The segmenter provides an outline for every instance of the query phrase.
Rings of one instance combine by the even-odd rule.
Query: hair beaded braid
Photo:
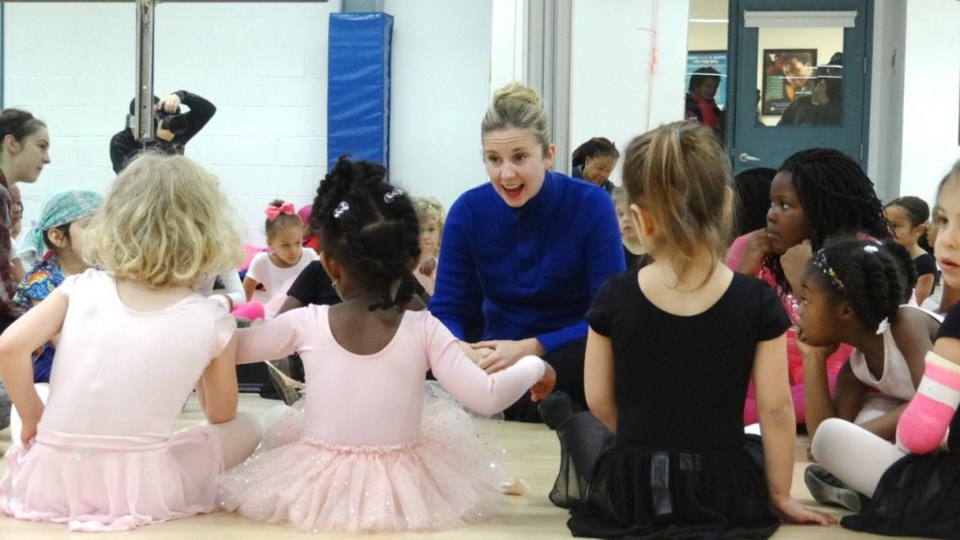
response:
[[[343,155],[319,186],[310,219],[311,225],[320,231],[325,251],[359,279],[380,291],[380,301],[371,305],[370,309],[386,309],[405,305],[416,293],[416,280],[409,268],[411,263],[419,257],[419,220],[409,197],[396,187],[386,182],[386,171],[382,165],[366,161],[352,161]]]

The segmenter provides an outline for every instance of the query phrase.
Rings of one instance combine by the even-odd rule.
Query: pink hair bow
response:
[[[264,211],[268,220],[272,222],[276,220],[280,215],[284,214],[295,215],[295,208],[292,202],[287,202],[278,207],[271,205],[266,207]]]

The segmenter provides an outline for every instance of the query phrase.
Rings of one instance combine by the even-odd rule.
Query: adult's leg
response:
[[[574,411],[587,409],[584,393],[583,373],[586,337],[569,343],[543,356],[543,360],[550,364],[556,370],[557,378],[556,391],[564,392],[569,395],[573,403]],[[536,403],[531,402],[529,392],[504,411],[504,415],[507,420],[514,420],[524,422],[540,422],[541,418]]]
[[[812,452],[817,461],[849,487],[871,498],[883,474],[891,465],[906,455],[893,444],[854,424],[841,419],[831,418],[820,424],[812,442]]]

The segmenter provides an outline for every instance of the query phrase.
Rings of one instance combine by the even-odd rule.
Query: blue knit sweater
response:
[[[620,232],[610,197],[602,188],[548,170],[540,192],[521,208],[515,209],[508,206],[488,183],[465,192],[451,207],[443,231],[435,293],[430,302],[430,309],[459,339],[464,339],[466,330],[482,328],[482,338],[516,340],[536,337],[547,353],[587,334],[584,316],[597,290],[609,277],[625,270]]]

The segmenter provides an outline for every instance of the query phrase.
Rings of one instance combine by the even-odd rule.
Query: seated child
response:
[[[926,223],[929,217],[929,208],[926,202],[917,197],[905,196],[892,200],[884,209],[885,216],[890,225],[891,232],[895,241],[906,248],[910,255],[916,270],[916,282],[912,284],[918,305],[922,305],[933,292],[937,279],[937,269],[934,257],[920,245],[920,239],[926,237]]]
[[[420,257],[413,273],[427,294],[427,300],[433,295],[436,281],[436,270],[444,221],[444,210],[442,204],[433,197],[414,197],[412,200],[419,220],[420,228]]]
[[[244,460],[258,444],[261,432],[255,417],[237,412],[235,322],[220,302],[197,295],[193,289],[200,278],[237,265],[240,242],[215,178],[185,157],[146,154],[136,159],[116,178],[84,238],[84,255],[97,268],[72,276],[0,335],[0,373],[23,424],[19,438],[6,456],[6,468],[0,483],[0,513],[21,519],[65,523],[74,531],[116,531],[212,511],[216,508],[216,479],[221,471]],[[44,404],[35,391],[30,353],[60,333],[51,376],[49,403]],[[182,407],[195,388],[208,423],[174,433]]]
[[[268,205],[265,210],[266,217],[265,228],[267,243],[272,252],[257,253],[251,262],[243,281],[243,286],[247,301],[251,300],[258,285],[262,285],[270,299],[265,305],[267,318],[275,316],[286,295],[288,289],[299,274],[309,263],[317,258],[317,254],[312,250],[304,250],[302,244],[304,228],[300,219],[295,213],[293,204],[275,200]]]
[[[625,259],[628,270],[638,270],[652,261],[637,233],[629,209],[629,201],[624,187],[618,186],[613,189],[612,197],[621,233]]]
[[[399,531],[447,528],[484,518],[495,509],[499,495],[497,485],[503,478],[494,441],[478,435],[469,416],[446,395],[431,391],[425,400],[425,374],[430,369],[445,389],[472,409],[484,414],[497,413],[520,397],[529,388],[537,400],[551,390],[556,379],[552,367],[532,355],[491,376],[472,363],[451,333],[428,312],[402,309],[414,294],[416,281],[409,268],[419,255],[419,232],[413,205],[400,190],[383,181],[386,170],[378,164],[341,158],[320,186],[313,209],[314,220],[321,225],[322,263],[344,301],[334,306],[311,305],[291,310],[256,327],[240,330],[239,362],[248,362],[280,357],[299,350],[306,370],[307,391],[301,409],[282,408],[267,425],[264,443],[259,454],[223,475],[220,499],[224,508],[250,518],[270,522],[288,522],[305,531]]]
[[[30,231],[30,236],[25,240],[33,251],[44,255],[41,261],[31,269],[18,287],[14,301],[26,310],[38,304],[63,283],[66,276],[83,273],[89,266],[82,257],[83,235],[87,226],[102,202],[101,194],[86,190],[69,190],[54,194],[43,205],[38,225]],[[52,342],[46,342],[31,355],[34,365],[34,383],[48,383],[55,350]]]

